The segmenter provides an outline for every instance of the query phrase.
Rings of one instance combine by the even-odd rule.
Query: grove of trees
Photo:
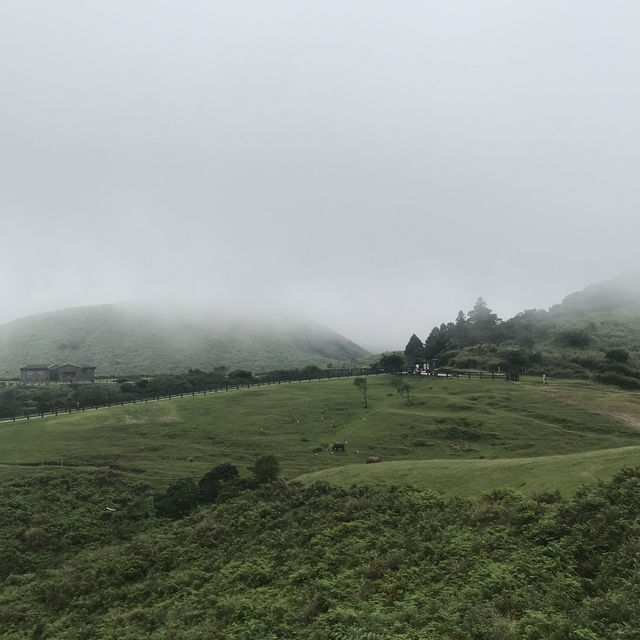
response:
[[[423,346],[416,333],[411,336],[404,353],[408,364],[436,361],[437,366],[462,369],[498,370],[513,373],[545,374],[558,377],[588,378],[630,389],[640,388],[640,323],[636,334],[624,326],[629,323],[627,316],[600,311],[593,321],[587,311],[570,311],[560,308],[548,312],[540,310],[527,310],[505,321],[499,318],[480,296],[469,312],[459,311],[455,320],[433,328],[428,335]],[[630,349],[636,339],[636,352]]]

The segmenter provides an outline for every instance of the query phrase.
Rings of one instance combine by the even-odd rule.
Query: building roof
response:
[[[44,370],[57,368],[69,366],[76,368],[89,369],[96,369],[95,365],[84,364],[78,365],[70,363],[66,363],[62,365],[58,365],[54,363],[55,364],[30,364],[20,367],[20,370]]]
[[[65,367],[70,367],[86,369],[90,368],[94,369],[97,367],[93,365],[83,364],[65,363],[61,365],[57,365],[58,368]]]
[[[45,370],[56,366],[58,365],[52,364],[28,364],[30,365],[25,365],[19,368],[22,370]]]

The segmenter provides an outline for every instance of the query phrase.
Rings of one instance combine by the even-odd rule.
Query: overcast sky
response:
[[[434,325],[454,319],[458,309],[469,310],[479,295],[504,319],[526,308],[547,308],[583,286],[637,267],[640,215],[640,2],[611,0],[321,1],[0,0],[0,322],[62,307],[162,297],[181,303],[198,300],[225,305],[292,307],[372,349],[403,348],[413,331],[424,339]]]

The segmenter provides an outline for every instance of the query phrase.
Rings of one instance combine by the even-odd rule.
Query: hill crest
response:
[[[218,366],[247,369],[257,372],[275,369],[348,362],[366,355],[366,351],[343,336],[320,324],[306,319],[281,316],[276,314],[251,316],[204,308],[173,311],[161,307],[130,304],[109,304],[100,306],[75,307],[26,317],[0,326],[0,376],[16,377],[21,365],[36,362],[88,362],[97,365],[96,375],[108,375],[182,372],[192,368],[211,370]]]

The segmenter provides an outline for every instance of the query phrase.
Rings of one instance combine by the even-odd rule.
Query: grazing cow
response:
[[[367,460],[366,461],[367,464],[373,463],[377,463],[382,462],[382,459],[380,457],[374,456],[368,456]]]
[[[345,443],[341,442],[334,442],[332,446],[332,452],[339,450],[345,451]]]

